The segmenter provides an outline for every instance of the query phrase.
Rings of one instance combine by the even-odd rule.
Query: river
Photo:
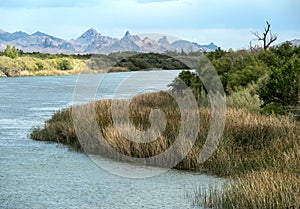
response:
[[[124,209],[135,208],[193,208],[190,200],[185,198],[185,194],[191,192],[199,185],[205,188],[212,184],[218,184],[219,179],[206,175],[170,170],[160,175],[149,178],[135,179],[127,178],[111,174],[98,166],[85,154],[75,152],[60,144],[34,141],[28,138],[31,128],[37,126],[41,126],[55,111],[72,105],[74,88],[79,76],[54,76],[52,77],[27,77],[5,78],[0,79],[0,165],[0,208],[120,208]],[[123,79],[133,75],[133,71],[125,73],[114,73],[102,75],[85,75],[87,79],[105,76],[105,80],[98,89],[97,98],[110,98],[115,96],[113,87],[118,86]],[[161,71],[145,72],[144,80],[137,81],[134,85],[143,85],[146,89],[167,89],[169,84],[180,71],[172,71],[173,78],[161,76]],[[121,94],[116,97],[127,97],[132,95],[132,89],[128,89],[128,95],[123,89]],[[129,165],[119,163],[120,169],[125,168]]]

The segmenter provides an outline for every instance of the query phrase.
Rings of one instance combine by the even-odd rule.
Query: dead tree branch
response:
[[[267,50],[273,42],[277,40],[277,36],[276,34],[272,34],[271,30],[270,29],[271,26],[269,22],[267,20],[267,25],[264,30],[263,34],[261,35],[257,32],[253,32],[253,35],[257,38],[254,40],[263,41],[263,46],[264,50]],[[269,34],[269,38],[268,36]]]

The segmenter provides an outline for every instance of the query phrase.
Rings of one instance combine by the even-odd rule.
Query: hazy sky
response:
[[[254,38],[251,32],[256,31],[262,32],[265,25],[265,21],[269,21],[273,32],[278,34],[278,43],[282,41],[300,38],[300,15],[299,11],[300,7],[300,0],[229,0],[79,0],[0,0],[0,29],[10,32],[14,32],[20,30],[31,34],[38,30],[62,38],[67,39],[76,38],[88,29],[92,27],[102,34],[119,38],[123,36],[128,29],[132,34],[149,33],[159,33],[172,35],[184,39],[197,42],[201,44],[206,44],[213,42],[223,48],[227,49],[231,47],[235,49],[248,47],[250,41]]]

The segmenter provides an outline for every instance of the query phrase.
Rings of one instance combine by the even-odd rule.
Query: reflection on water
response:
[[[218,182],[217,178],[173,170],[158,176],[145,179],[128,179],[113,175],[101,169],[84,154],[74,152],[62,145],[51,143],[33,141],[27,138],[31,128],[40,125],[56,111],[72,104],[72,98],[77,76],[65,76],[61,77],[38,77],[16,78],[0,78],[0,108],[1,112],[0,119],[0,208],[191,208],[190,201],[184,198],[185,193],[192,191],[198,185],[207,186]],[[113,73],[107,75],[98,92],[98,98],[111,98],[114,86],[118,86],[119,80],[131,74],[129,73]],[[156,78],[156,83],[147,83],[148,79],[137,81],[134,85],[145,85],[145,88],[167,88],[167,84],[171,82],[170,78],[160,78],[159,72],[148,72],[147,76]],[[119,164],[121,170],[133,165]],[[180,71],[173,71],[174,77]],[[116,163],[102,158],[108,163]],[[99,78],[104,75],[86,75],[90,76],[99,76]],[[124,97],[131,95],[124,92]]]

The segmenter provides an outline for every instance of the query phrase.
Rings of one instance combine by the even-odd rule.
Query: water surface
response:
[[[172,170],[161,175],[145,179],[131,179],[113,175],[98,167],[84,154],[75,152],[62,145],[51,143],[33,141],[27,137],[32,127],[43,125],[43,121],[50,118],[55,111],[72,105],[73,92],[78,76],[63,76],[59,77],[32,77],[0,78],[0,85],[0,169],[0,208],[126,208],[192,208],[190,201],[184,197],[186,193],[191,192],[198,184],[206,187],[210,184],[218,182],[216,178],[210,176]],[[123,79],[133,74],[131,73],[110,73],[99,88],[98,98],[109,98],[114,97],[114,87],[118,86]],[[133,85],[144,85],[146,89],[168,88],[167,84],[171,82],[170,78],[160,76],[160,71],[148,72],[147,78],[155,78],[156,82],[151,79],[138,80]],[[128,89],[129,94],[123,91],[117,96],[124,97],[132,95],[132,89]],[[94,79],[105,75],[86,75]],[[126,169],[127,164],[119,164],[120,168]],[[173,71],[175,77],[180,71]]]

